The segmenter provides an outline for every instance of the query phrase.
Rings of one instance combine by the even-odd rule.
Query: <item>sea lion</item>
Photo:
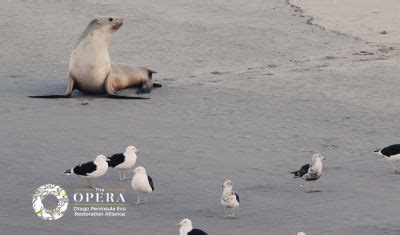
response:
[[[69,77],[66,91],[64,95],[28,96],[32,98],[70,98],[73,90],[77,89],[84,93],[91,94],[107,94],[109,98],[126,99],[148,99],[144,97],[118,96],[115,91],[131,87],[140,87],[137,92],[138,94],[143,93],[149,93],[153,87],[161,87],[161,85],[152,82],[152,76],[155,71],[144,67],[132,67],[126,64],[112,63],[108,51],[108,45],[113,33],[122,26],[124,17],[97,17],[90,22],[84,31],[80,36],[71,54],[69,64]]]

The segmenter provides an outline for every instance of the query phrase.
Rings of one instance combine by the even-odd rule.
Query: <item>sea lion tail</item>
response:
[[[41,96],[27,96],[30,98],[70,98],[70,96],[62,95],[45,95]]]

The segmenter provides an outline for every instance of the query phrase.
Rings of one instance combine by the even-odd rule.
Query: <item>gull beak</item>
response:
[[[181,223],[177,223],[176,225],[179,229],[182,225]]]
[[[106,158],[106,161],[109,162],[112,160],[110,158]]]

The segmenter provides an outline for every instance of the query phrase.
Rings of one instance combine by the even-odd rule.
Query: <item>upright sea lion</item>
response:
[[[72,90],[77,89],[84,93],[91,94],[107,94],[109,98],[132,99],[148,99],[144,97],[140,97],[118,96],[115,92],[119,90],[131,87],[140,87],[137,93],[149,93],[152,87],[161,87],[161,85],[152,82],[152,74],[157,72],[145,67],[132,67],[125,64],[111,63],[110,57],[108,51],[108,44],[112,36],[112,33],[118,30],[122,26],[124,17],[97,17],[90,22],[79,38],[71,54],[69,65],[69,76],[67,88],[64,95],[28,96],[32,98],[71,98]]]

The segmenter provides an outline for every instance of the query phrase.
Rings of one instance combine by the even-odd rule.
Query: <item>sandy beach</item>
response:
[[[399,12],[400,6],[396,0],[385,0],[378,2],[371,0],[359,1],[361,0],[290,0],[291,3],[302,8],[305,14],[313,18],[313,23],[317,24],[329,30],[339,32],[359,38],[370,43],[395,44],[399,45],[400,37],[400,30],[397,28],[400,22],[400,18],[397,13]]]
[[[328,15],[329,0],[314,7],[306,7],[318,1],[296,0],[293,5],[284,0],[256,1],[163,1],[159,0],[139,1],[118,0],[114,1],[35,1],[5,0],[0,2],[1,49],[0,66],[0,138],[1,148],[0,171],[1,207],[0,222],[1,234],[179,234],[175,224],[184,217],[191,218],[195,226],[206,230],[209,234],[228,235],[255,234],[288,235],[303,231],[308,235],[351,234],[400,234],[398,221],[400,189],[397,185],[400,178],[383,159],[373,154],[375,149],[399,142],[397,131],[400,93],[398,34],[389,16],[375,19],[384,27],[374,27],[370,34],[358,26],[337,24],[328,29],[329,21],[340,18],[340,9]],[[156,190],[151,196],[151,203],[146,207],[131,205],[137,199],[128,182],[118,182],[118,171],[110,170],[98,182],[101,186],[125,188],[128,205],[125,217],[75,217],[71,208],[58,221],[45,221],[37,217],[32,209],[32,195],[37,187],[49,183],[61,185],[68,193],[85,186],[85,180],[74,176],[65,176],[63,171],[83,162],[93,160],[96,155],[120,152],[131,143],[141,150],[137,163],[146,167],[154,179]],[[77,39],[90,20],[99,15],[118,15],[126,17],[124,25],[113,37],[109,46],[110,58],[115,61],[147,66],[159,72],[153,78],[164,86],[152,92],[149,100],[115,100],[75,93],[72,99],[29,99],[27,95],[62,94],[66,86],[69,56]],[[292,178],[289,172],[308,162],[315,151],[327,154],[324,176],[319,180],[319,193],[305,193],[302,180]],[[235,220],[226,220],[220,203],[221,185],[227,179],[233,180],[242,201]],[[360,12],[378,11],[375,7],[367,8],[372,1],[359,8],[361,0],[351,0],[359,21],[368,24],[369,17]],[[379,1],[381,11],[394,1]],[[388,30],[388,39],[381,39],[381,30]],[[135,91],[127,90],[120,93],[130,95]]]

